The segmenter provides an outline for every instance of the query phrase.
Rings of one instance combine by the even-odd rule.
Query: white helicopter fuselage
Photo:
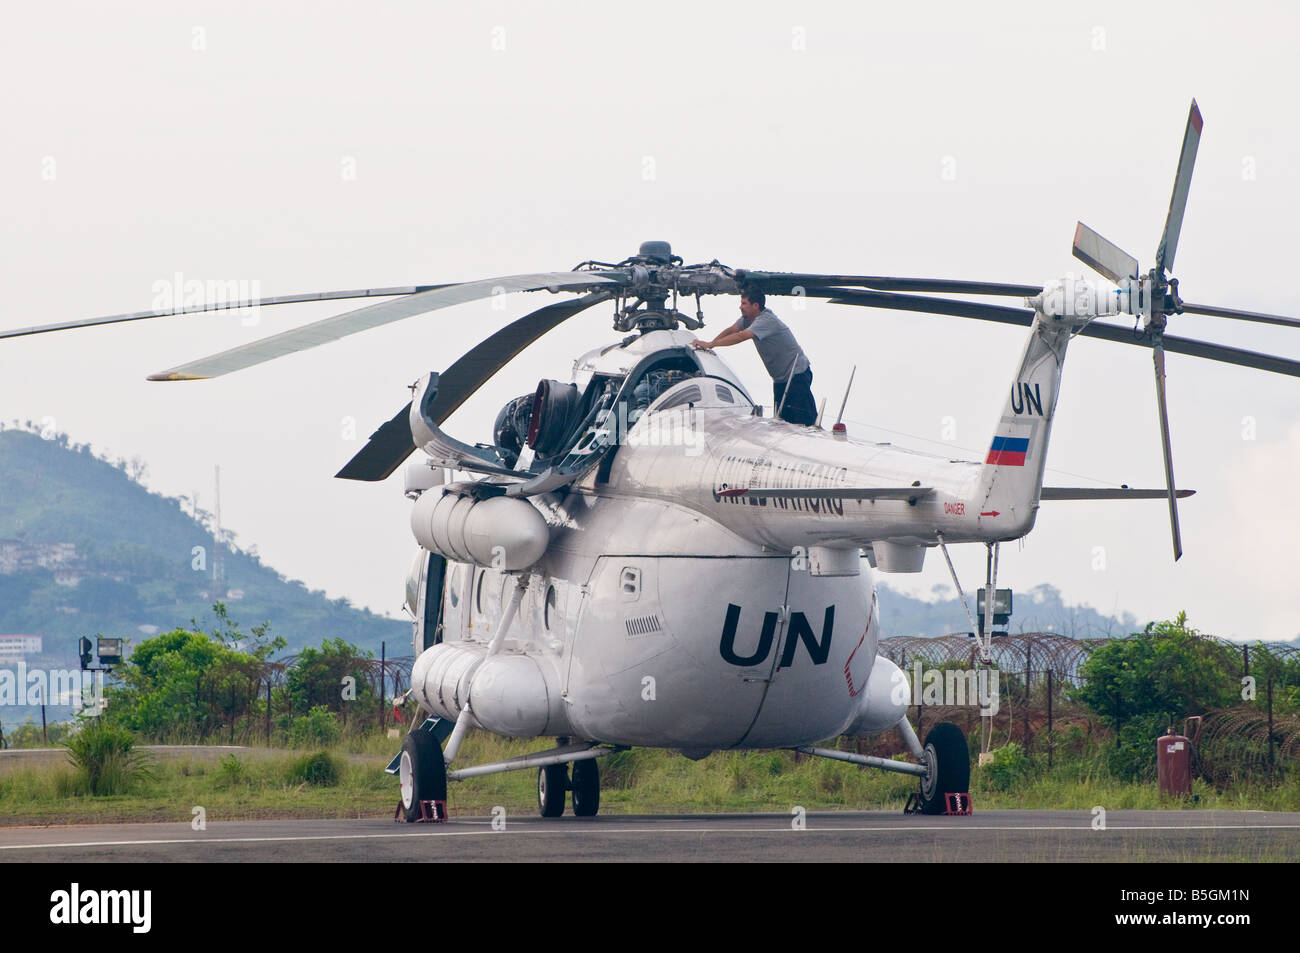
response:
[[[417,627],[412,694],[428,712],[452,719],[472,710],[475,723],[495,733],[518,737],[557,736],[621,745],[666,747],[701,755],[713,749],[795,747],[837,736],[877,733],[899,723],[908,698],[896,666],[875,654],[881,631],[871,564],[890,571],[916,571],[937,533],[952,541],[1017,537],[1032,525],[1037,498],[1008,501],[991,475],[1004,468],[932,457],[761,417],[735,374],[712,352],[697,352],[701,373],[666,390],[631,423],[611,413],[606,428],[617,432],[611,460],[564,490],[509,501],[541,512],[548,536],[543,555],[524,570],[506,571],[484,563],[450,562],[442,594],[440,643],[420,651],[424,569],[418,561],[407,591]],[[584,387],[596,373],[623,375],[657,351],[689,346],[692,334],[660,330],[579,359],[574,382]],[[1044,413],[1013,414],[1011,422],[1045,445],[1061,362],[1050,364]],[[835,497],[836,488],[916,488],[916,497],[873,498]],[[1041,479],[1042,446],[1019,465],[1025,480]],[[750,496],[763,488],[808,492],[804,498]],[[1025,362],[1042,364],[1034,335]],[[507,610],[520,586],[517,619]]]

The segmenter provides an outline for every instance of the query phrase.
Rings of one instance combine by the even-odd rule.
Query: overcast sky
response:
[[[170,3],[25,5],[10,11],[0,48],[3,328],[151,308],[157,283],[185,279],[256,282],[261,294],[465,280],[624,258],[646,239],[667,239],[688,262],[718,258],[735,267],[1037,282],[1081,270],[1069,248],[1079,218],[1150,265],[1163,226],[1189,102],[1195,95],[1206,121],[1175,269],[1186,300],[1300,315],[1300,291],[1293,282],[1300,172],[1298,14],[1270,4],[1014,4],[652,4],[614,10],[607,4]],[[46,421],[98,450],[147,460],[151,488],[212,503],[213,465],[221,465],[223,522],[277,570],[386,614],[396,614],[413,547],[399,475],[378,486],[334,480],[331,476],[408,397],[405,386],[426,371],[443,369],[489,332],[549,299],[544,293],[450,308],[205,383],[147,384],[146,374],[355,306],[310,305],[185,317],[0,342],[0,417]],[[1169,404],[1178,484],[1199,491],[1180,506],[1186,555],[1174,565],[1163,502],[1045,503],[1030,537],[1004,548],[1001,582],[1020,590],[1051,582],[1071,601],[1154,620],[1187,609],[1193,625],[1228,637],[1293,639],[1299,631],[1293,592],[1300,516],[1289,495],[1300,469],[1300,379],[1170,355]],[[837,405],[852,364],[859,368],[847,414],[852,434],[957,456],[982,457],[1023,346],[1024,330],[968,320],[776,301],[813,362],[815,395]],[[1049,458],[1049,484],[1163,485],[1149,350],[1080,338],[1070,348]],[[499,406],[545,377],[566,378],[576,354],[616,339],[602,305],[538,342],[449,421],[460,438],[485,441]],[[1300,358],[1300,333],[1187,315],[1172,319],[1172,332]],[[756,393],[771,393],[758,356],[747,346],[724,353]],[[948,582],[935,552],[921,575],[885,577],[917,594]],[[958,548],[957,568],[972,590],[984,570],[981,547]],[[736,316],[734,298],[708,301],[709,337]]]

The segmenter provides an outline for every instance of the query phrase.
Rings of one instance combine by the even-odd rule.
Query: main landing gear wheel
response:
[[[596,816],[599,807],[600,787],[598,766],[594,758],[575,762],[573,766],[571,786],[574,816],[582,817]]]
[[[547,818],[560,817],[564,812],[568,780],[567,764],[557,764],[538,768],[538,801],[540,816]]]
[[[922,813],[929,815],[943,814],[946,808],[945,795],[949,793],[963,793],[969,791],[970,769],[970,754],[965,737],[961,729],[951,723],[943,722],[935,725],[928,733],[924,747],[924,762],[929,771],[921,780]]]
[[[445,801],[447,796],[446,766],[443,753],[435,737],[427,731],[417,730],[407,735],[403,743],[399,764],[399,775],[402,811],[407,822],[421,821],[421,801]]]

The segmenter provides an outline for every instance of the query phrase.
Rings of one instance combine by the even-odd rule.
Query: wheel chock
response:
[[[906,815],[916,815],[923,814],[923,801],[919,792],[912,792],[909,796],[903,812]]]
[[[412,823],[445,823],[449,819],[445,800],[421,800],[420,805],[420,817]],[[395,809],[394,822],[404,822],[403,805],[399,799]]]
[[[946,808],[943,814],[949,816],[970,816],[973,811],[973,804],[969,793],[965,792],[945,794]]]

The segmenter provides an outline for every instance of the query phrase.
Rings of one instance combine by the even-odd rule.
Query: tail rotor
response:
[[[1165,228],[1155,254],[1155,264],[1146,275],[1139,275],[1137,259],[1080,222],[1076,229],[1073,252],[1076,258],[1129,292],[1134,312],[1142,315],[1146,334],[1153,350],[1157,410],[1160,427],[1174,558],[1178,560],[1183,553],[1180,533],[1167,406],[1164,334],[1169,315],[1184,312],[1183,304],[1178,295],[1178,279],[1170,277],[1181,230],[1203,122],[1197,103],[1193,99],[1189,112]]]

